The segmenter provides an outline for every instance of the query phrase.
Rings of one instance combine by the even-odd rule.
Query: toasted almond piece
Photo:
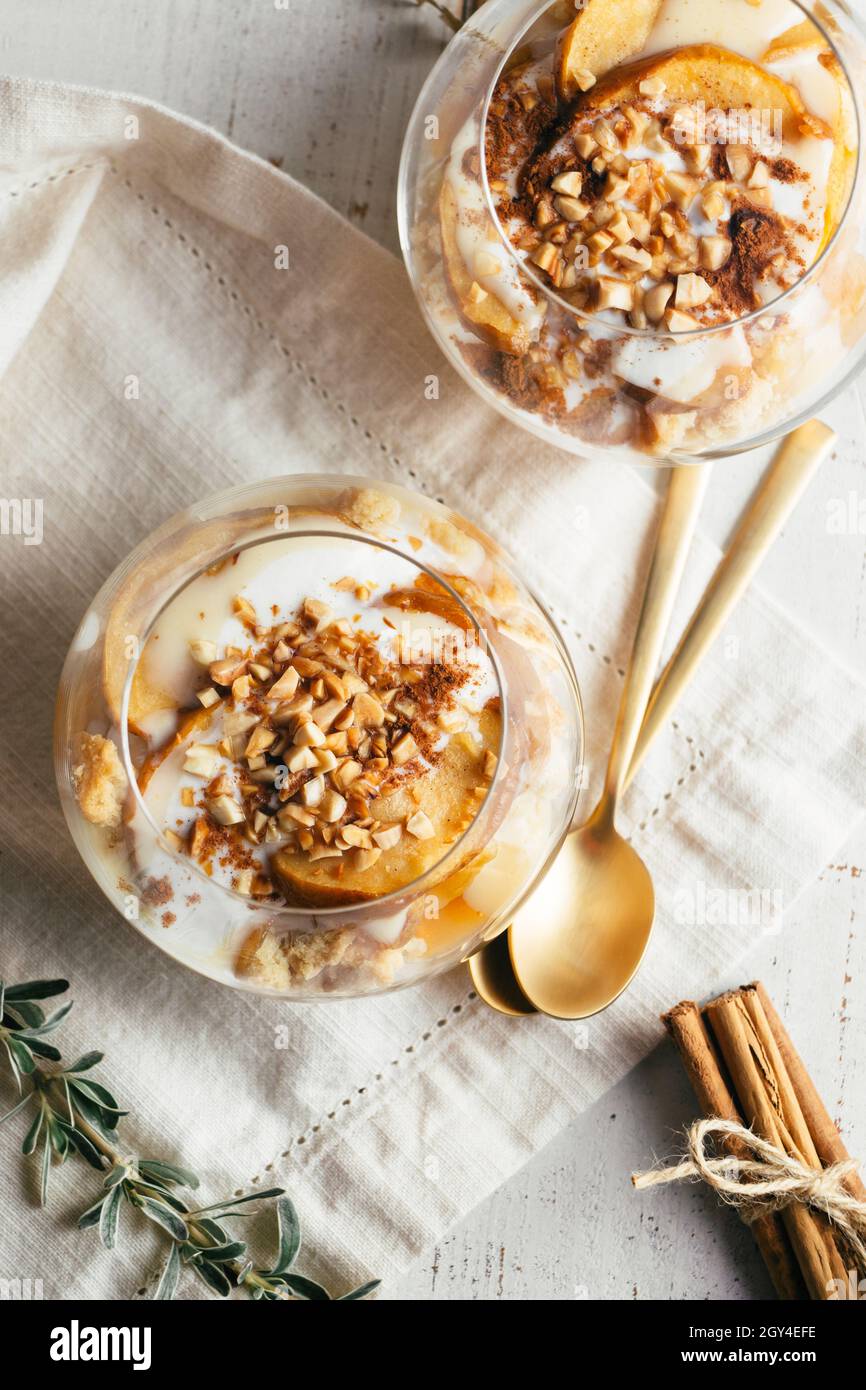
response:
[[[340,820],[346,809],[347,803],[344,797],[330,789],[325,792],[318,809],[319,819],[327,823],[332,824]]]
[[[638,85],[638,89],[641,95],[649,97],[654,97],[663,94],[666,90],[666,84],[662,78],[656,76],[642,79]]]
[[[486,750],[484,755],[483,768],[484,775],[489,778],[493,777],[498,765],[498,757],[490,750]]]
[[[646,272],[651,266],[653,258],[648,252],[642,249],[634,248],[630,244],[612,248],[610,254],[611,258],[623,264],[637,268]]]
[[[313,720],[323,732],[327,732],[333,725],[335,721],[344,711],[346,707],[344,701],[338,698],[334,698],[314,708],[312,716]]]
[[[704,278],[693,273],[679,275],[677,282],[676,298],[675,303],[677,309],[689,309],[706,303],[712,296],[713,292],[712,288]]]
[[[210,708],[219,702],[221,698],[218,692],[212,686],[197,692],[196,697],[203,708]]]
[[[363,769],[360,763],[351,758],[339,764],[332,774],[332,782],[341,792],[345,791],[363,774]]]
[[[762,160],[758,160],[754,168],[748,181],[748,187],[751,189],[761,189],[769,187],[770,179],[770,170],[766,163]]]
[[[572,223],[584,221],[591,209],[589,204],[575,197],[559,196],[555,200],[555,208],[562,218]]]
[[[311,695],[307,692],[300,692],[291,699],[280,704],[274,713],[270,716],[273,723],[279,727],[295,724],[305,715],[309,717],[313,703]]]
[[[601,149],[611,153],[618,153],[621,148],[615,131],[606,119],[600,117],[595,123],[592,133],[596,142]]]
[[[274,648],[272,654],[275,661],[279,663],[287,662],[291,658],[292,652],[292,648],[283,640],[279,640]]]
[[[231,684],[232,698],[236,700],[244,700],[248,698],[250,694],[250,680],[247,674],[239,675]]]
[[[307,597],[304,601],[303,608],[304,616],[311,620],[316,626],[317,631],[326,625],[333,616],[333,611],[329,605],[319,600]]]
[[[732,243],[729,238],[722,236],[705,236],[700,239],[700,263],[702,267],[711,271],[720,270],[728,261],[732,253]]]
[[[667,170],[664,175],[664,183],[672,201],[683,211],[687,212],[691,206],[700,188],[699,182],[695,177]]]
[[[561,262],[560,254],[555,245],[550,242],[544,242],[529,256],[530,260],[546,273],[550,275]]]
[[[372,838],[375,843],[380,849],[385,850],[391,849],[399,842],[402,837],[402,825],[398,823],[384,827],[372,833]]]
[[[291,665],[302,678],[309,679],[322,675],[325,669],[321,662],[296,654],[291,659]]]
[[[275,743],[277,735],[272,729],[260,724],[253,732],[244,751],[244,756],[249,759],[268,750]]]
[[[551,182],[551,188],[554,192],[575,198],[580,198],[583,186],[583,175],[576,170],[561,172]]]
[[[420,750],[412,734],[407,732],[392,744],[391,755],[393,762],[396,766],[401,766],[408,762],[418,754]]]
[[[303,804],[308,807],[318,807],[325,794],[325,781],[324,776],[320,774],[308,780],[301,788],[301,799]]]
[[[669,301],[674,292],[674,286],[670,283],[663,283],[653,287],[644,294],[643,309],[650,322],[657,323],[662,320]]]
[[[676,334],[690,332],[700,328],[700,323],[692,316],[674,308],[668,310],[665,316],[665,322],[670,332]]]
[[[236,658],[227,658],[210,664],[209,673],[212,681],[216,684],[226,687],[230,686],[246,669],[246,662],[238,662]]]
[[[295,730],[293,736],[293,743],[295,747],[315,747],[322,746],[325,741],[325,733],[311,720],[300,725]]]
[[[609,172],[603,195],[606,202],[615,202],[623,199],[628,195],[629,189],[628,179],[615,172]]]
[[[364,872],[375,864],[381,856],[382,851],[378,848],[372,848],[360,849],[353,850],[352,857],[352,864],[354,869],[360,872]]]
[[[415,839],[424,840],[432,838],[435,834],[433,824],[424,812],[419,810],[412,815],[406,822],[406,829]]]
[[[618,309],[630,311],[634,303],[634,293],[633,286],[625,281],[599,276],[597,281],[598,289],[597,310],[602,311],[608,309]]]
[[[705,173],[710,163],[712,155],[712,147],[708,145],[693,145],[683,151],[683,157],[687,168],[690,173],[696,175]]]
[[[342,828],[342,838],[346,843],[347,846],[368,849],[372,847],[370,834],[369,831],[352,824],[348,824]]]
[[[222,794],[206,800],[206,806],[213,819],[223,826],[228,826],[245,821],[245,814],[241,806],[228,794]]]
[[[750,178],[752,171],[752,154],[749,147],[741,145],[729,145],[726,150],[726,161],[732,177],[736,182],[745,183]]]
[[[312,749],[316,761],[316,765],[322,773],[327,773],[333,771],[338,765],[336,756],[331,750],[324,747]]]
[[[252,891],[254,872],[252,869],[244,869],[238,871],[233,878],[232,886],[235,891],[244,896],[250,896]]]
[[[283,673],[271,686],[267,693],[267,699],[285,700],[291,698],[297,691],[300,681],[299,673],[294,667],[290,666]]]
[[[488,298],[488,291],[482,288],[477,281],[473,281],[471,284],[467,293],[467,298],[470,303],[477,304]]]
[[[357,582],[355,578],[351,576],[344,576],[332,586],[336,590],[346,592],[353,590],[356,586]]]
[[[185,841],[174,830],[168,829],[163,830],[163,837],[169,845],[171,849],[178,853],[184,851],[186,847]]]
[[[701,206],[705,216],[711,221],[718,221],[724,216],[726,205],[726,199],[725,195],[726,185],[723,180],[715,180],[708,184],[701,192]]]
[[[315,824],[316,818],[313,812],[294,802],[287,802],[277,814],[277,819],[284,827],[289,828],[294,824],[299,824],[308,828]]]
[[[384,723],[384,710],[378,699],[370,693],[361,693],[356,696],[353,703],[353,708],[356,724],[362,728],[381,727]]]
[[[217,659],[217,648],[214,642],[202,639],[193,639],[188,643],[191,656],[196,663],[207,667]]]
[[[575,136],[574,143],[577,152],[580,157],[588,160],[598,147],[594,137],[588,133],[584,132]]]
[[[315,753],[312,747],[302,745],[294,748],[287,758],[286,763],[289,772],[293,773],[313,769],[318,767]]]
[[[233,611],[242,621],[255,626],[257,622],[257,617],[255,609],[249,600],[245,597],[241,595],[236,595],[233,601]]]
[[[346,755],[348,751],[348,736],[346,731],[339,731],[328,734],[325,738],[323,747],[332,751],[338,758]]]
[[[499,259],[490,253],[482,250],[476,254],[473,262],[475,274],[481,278],[490,276],[494,276],[500,273],[502,269],[502,265]]]
[[[210,744],[193,743],[187,748],[182,768],[193,775],[210,780],[215,776],[218,770],[220,760],[217,746]]]

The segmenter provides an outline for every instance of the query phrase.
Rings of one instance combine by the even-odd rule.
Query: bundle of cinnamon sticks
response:
[[[850,1158],[842,1140],[762,984],[754,983],[724,994],[702,1008],[686,1000],[661,1017],[675,1043],[705,1116],[737,1121],[811,1168],[825,1168]],[[750,1224],[779,1298],[825,1300],[846,1297],[845,1290],[863,1275],[840,1233],[825,1216],[802,1203],[792,1203],[780,1211],[764,1213]],[[866,1202],[866,1188],[857,1173],[844,1177],[845,1186],[853,1197]],[[729,1151],[734,1158],[749,1158],[738,1137],[729,1140]]]

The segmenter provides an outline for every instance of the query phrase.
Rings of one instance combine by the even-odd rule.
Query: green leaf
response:
[[[246,1253],[247,1247],[244,1242],[229,1242],[223,1245],[214,1247],[205,1247],[204,1252],[206,1260],[221,1264],[229,1262],[242,1256]]]
[[[5,993],[7,1001],[13,1001],[23,1000],[27,1001],[48,998],[65,992],[69,987],[69,982],[63,979],[43,980],[32,981],[13,986],[7,986]]]
[[[3,1018],[5,1010],[5,999],[6,987],[5,980],[0,979],[0,1021]]]
[[[107,1200],[107,1197],[101,1197],[95,1204],[82,1213],[78,1220],[78,1228],[85,1229],[98,1225],[100,1221],[103,1206]]]
[[[197,1209],[194,1214],[197,1215],[212,1212],[221,1211],[225,1214],[230,1214],[229,1209],[252,1201],[263,1200],[273,1197],[281,1197],[284,1193],[284,1189],[273,1188],[250,1194],[234,1199],[230,1199]]]
[[[22,1144],[22,1153],[26,1155],[32,1155],[36,1148],[39,1136],[43,1123],[45,1114],[44,1105],[40,1104],[36,1115],[26,1135]]]
[[[284,1283],[296,1294],[310,1301],[331,1301],[331,1296],[324,1287],[302,1275],[288,1273],[280,1277],[280,1282]]]
[[[119,1108],[113,1095],[105,1088],[94,1082],[70,1077],[68,1085],[76,1096],[88,1101],[102,1113],[102,1122],[108,1130],[116,1128],[119,1118],[130,1113]]]
[[[43,1146],[43,1152],[40,1191],[40,1202],[43,1207],[47,1205],[48,1189],[50,1176],[51,1158],[51,1145],[47,1134]]]
[[[7,1040],[7,1045],[14,1058],[16,1064],[22,1073],[31,1074],[35,1069],[36,1064],[32,1054],[27,1046],[19,1040],[18,1035],[10,1035]]]
[[[224,1271],[217,1265],[209,1263],[205,1260],[193,1264],[192,1267],[202,1280],[222,1297],[230,1295],[232,1286]]]
[[[25,1108],[34,1097],[35,1091],[30,1091],[13,1107],[0,1117],[0,1124],[11,1118]]]
[[[173,1299],[177,1288],[181,1269],[180,1248],[177,1243],[173,1243],[170,1249],[169,1254],[153,1296],[155,1301],[169,1301]]]
[[[70,1099],[73,1109],[90,1125],[94,1128],[108,1141],[112,1140],[112,1130],[117,1119],[109,1113],[103,1112],[102,1108],[85,1095],[78,1092],[75,1081],[69,1080]]]
[[[16,1083],[19,1094],[23,1093],[21,1074],[11,1047],[9,1039],[3,1038],[2,1040],[3,1044],[6,1049],[12,1073]]]
[[[119,1185],[112,1189],[102,1205],[99,1224],[99,1232],[101,1241],[107,1249],[115,1248],[121,1202],[123,1197],[123,1189]]]
[[[215,1240],[219,1244],[226,1243],[229,1239],[229,1235],[217,1222],[209,1218],[203,1218],[197,1221],[197,1225]]]
[[[373,1280],[361,1286],[350,1292],[340,1296],[336,1301],[355,1301],[365,1298],[372,1292],[380,1286],[382,1280]]]
[[[57,1062],[61,1060],[61,1054],[59,1050],[52,1045],[45,1043],[40,1039],[32,1037],[28,1039],[28,1046],[31,1052],[49,1060]]]
[[[269,1272],[273,1274],[283,1273],[291,1267],[297,1257],[301,1244],[300,1222],[295,1208],[290,1198],[282,1194],[277,1203],[278,1254],[273,1269]]]
[[[40,1025],[44,1020],[45,1015],[40,1007],[34,1003],[22,1001],[14,1005],[10,1005],[7,998],[5,1009],[8,1016],[15,1020],[19,1027],[35,1027]]]
[[[59,1162],[65,1161],[69,1147],[69,1141],[66,1133],[53,1114],[48,1113],[49,1135]]]
[[[128,1173],[127,1167],[122,1164],[115,1164],[106,1177],[103,1185],[105,1189],[109,1190],[115,1187],[125,1179]]]
[[[154,1199],[139,1194],[139,1205],[146,1216],[169,1232],[175,1240],[187,1240],[189,1232],[186,1224],[178,1214],[165,1204]]]
[[[58,1120],[71,1145],[95,1168],[101,1172],[104,1171],[104,1159],[88,1138],[78,1129],[74,1127],[64,1120]]]
[[[96,1065],[104,1059],[104,1054],[97,1051],[92,1051],[85,1054],[74,1063],[64,1069],[65,1072],[69,1074],[81,1072],[89,1069]]]
[[[69,1001],[35,1028],[24,1030],[21,1035],[22,1037],[39,1036],[51,1032],[59,1025],[68,1014],[73,1006],[73,1001]]]
[[[152,1160],[139,1160],[137,1166],[141,1173],[164,1182],[174,1183],[194,1189],[198,1188],[200,1181],[196,1174],[187,1169],[160,1161]]]

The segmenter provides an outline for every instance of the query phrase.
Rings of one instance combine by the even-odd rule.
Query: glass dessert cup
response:
[[[352,478],[298,475],[219,493],[169,520],[134,551],[106,582],[83,619],[63,667],[55,728],[55,767],[64,812],[79,851],[106,896],[142,934],[194,970],[234,987],[294,999],[356,996],[405,986],[451,967],[501,930],[555,856],[575,812],[583,754],[582,712],[574,670],[557,630],[494,541],[446,507],[393,485]]]
[[[866,84],[866,37],[846,5],[826,0],[588,0],[576,18],[572,0],[489,0],[448,46],[421,92],[405,138],[398,199],[401,242],[409,274],[427,322],[451,363],[482,397],[513,422],[573,454],[598,449],[629,462],[687,462],[726,456],[769,443],[820,411],[858,374],[866,347],[866,183],[860,130]]]

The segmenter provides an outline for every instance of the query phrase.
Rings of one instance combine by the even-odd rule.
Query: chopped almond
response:
[[[434,837],[435,831],[432,823],[424,812],[419,810],[406,821],[406,829],[415,839],[424,840]]]

